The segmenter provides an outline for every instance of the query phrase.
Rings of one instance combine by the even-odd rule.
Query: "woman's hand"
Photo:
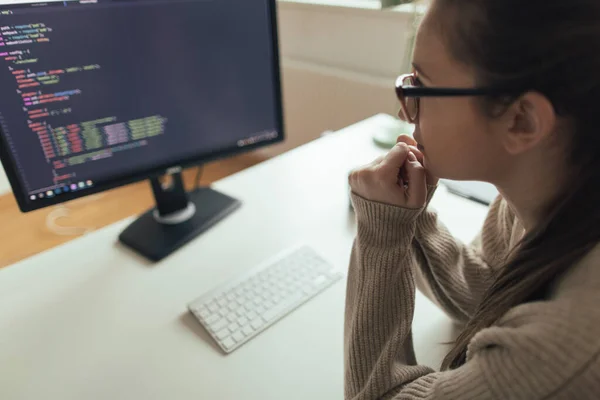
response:
[[[402,135],[397,138],[397,143],[405,143],[409,146],[410,150],[414,153],[420,163],[424,166],[424,156],[422,152],[417,148],[418,144],[412,136],[406,135]],[[439,179],[430,174],[426,169],[427,181],[427,185],[432,186],[437,186]]]
[[[350,187],[354,193],[368,200],[405,208],[416,209],[424,207],[427,197],[427,174],[419,158],[423,159],[422,153],[415,147],[416,143],[407,144],[408,139],[403,136],[398,139],[398,143],[384,156],[365,166],[351,172],[349,178]]]

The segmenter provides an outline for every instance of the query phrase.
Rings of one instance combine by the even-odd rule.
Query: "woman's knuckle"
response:
[[[350,181],[352,181],[356,182],[362,180],[364,177],[365,171],[366,169],[364,168],[360,168],[362,169],[357,169],[352,171],[349,176]]]

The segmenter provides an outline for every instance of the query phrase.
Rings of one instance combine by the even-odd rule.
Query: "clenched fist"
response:
[[[427,185],[437,183],[435,179],[429,176],[423,165],[423,155],[416,146],[416,142],[410,136],[402,136],[398,138],[398,143],[390,150],[388,154],[363,167],[356,169],[350,173],[349,180],[351,190],[356,194],[368,200],[405,208],[416,209],[424,207],[427,197]]]

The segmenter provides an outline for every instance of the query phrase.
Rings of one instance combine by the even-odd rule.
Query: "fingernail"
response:
[[[410,152],[408,156],[408,159],[411,161],[417,161],[417,159],[415,155],[413,154],[415,153]]]

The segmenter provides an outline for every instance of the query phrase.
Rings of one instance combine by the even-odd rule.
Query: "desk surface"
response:
[[[0,271],[0,399],[86,400],[93,399],[343,399],[343,324],[345,281],[338,283],[282,320],[230,355],[224,355],[187,311],[186,305],[204,292],[296,243],[308,243],[340,269],[346,270],[355,229],[354,216],[348,209],[347,174],[350,169],[370,161],[382,152],[372,143],[371,136],[382,124],[390,123],[391,116],[378,115],[218,182],[213,187],[244,201],[241,209],[175,254],[158,264],[150,264],[116,243],[117,235],[132,220],[126,220],[85,237]],[[447,349],[440,344],[453,338],[455,329],[449,319],[419,293],[414,324],[415,347],[420,363],[437,367]],[[440,187],[432,203],[452,232],[463,240],[471,240],[480,228],[487,211],[485,207],[449,194]]]

